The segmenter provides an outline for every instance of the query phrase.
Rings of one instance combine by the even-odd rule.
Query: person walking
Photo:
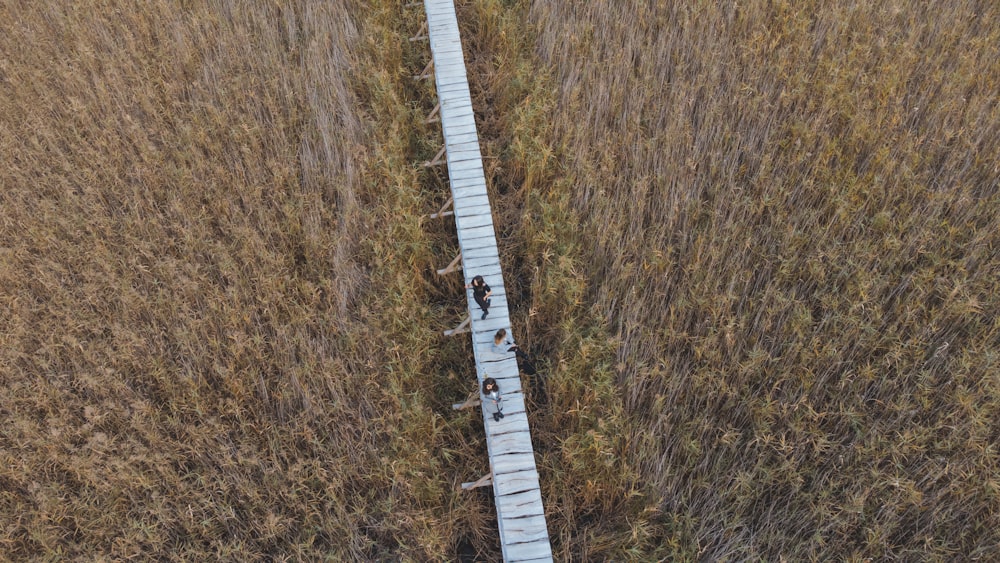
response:
[[[502,410],[502,397],[500,394],[499,386],[494,378],[489,377],[483,380],[482,392],[484,396],[483,404],[491,404],[494,411],[492,414],[494,420],[498,422],[504,417]]]
[[[466,289],[473,288],[473,295],[475,302],[479,305],[483,312],[481,318],[483,321],[487,316],[491,301],[489,298],[492,292],[489,286],[481,275],[477,275],[472,279],[472,283],[465,285]]]

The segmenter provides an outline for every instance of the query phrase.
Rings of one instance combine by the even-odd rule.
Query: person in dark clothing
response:
[[[482,276],[478,275],[472,279],[472,283],[465,286],[466,289],[473,288],[473,296],[475,301],[481,308],[483,312],[481,318],[484,320],[487,316],[491,301],[489,297],[492,293],[491,289]]]
[[[484,408],[487,404],[491,404],[494,410],[492,414],[494,420],[498,422],[504,417],[502,410],[502,399],[497,382],[494,378],[489,377],[483,380],[482,392],[484,397],[483,402]]]

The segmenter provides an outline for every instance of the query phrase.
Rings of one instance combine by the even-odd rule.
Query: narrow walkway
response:
[[[518,367],[513,353],[495,354],[490,350],[494,333],[502,327],[512,334],[503,280],[461,43],[453,0],[425,0],[428,33],[433,59],[434,74],[439,101],[450,185],[466,285],[477,275],[483,276],[493,292],[489,315],[484,321],[480,317],[480,310],[467,290],[468,305],[471,315],[471,330],[479,386],[486,377],[496,378],[502,394],[504,418],[497,422],[483,409],[495,502],[504,561],[551,561],[552,557]]]

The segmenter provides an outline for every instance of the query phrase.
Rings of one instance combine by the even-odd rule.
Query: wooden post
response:
[[[492,472],[473,482],[466,482],[461,484],[461,490],[468,490],[488,485],[492,485]]]
[[[419,80],[429,78],[433,73],[432,69],[433,69],[434,62],[433,57],[425,67],[423,71],[418,75],[413,77],[415,80]]]
[[[433,159],[429,161],[424,162],[423,167],[430,167],[438,165],[443,163],[446,161],[441,157],[445,156],[446,148],[447,147],[443,146]]]
[[[447,336],[464,333],[467,332],[471,332],[469,326],[471,322],[471,316],[467,316],[465,320],[460,323],[456,328],[444,331],[444,335]]]
[[[456,403],[452,405],[454,410],[462,410],[475,407],[481,405],[481,400],[479,397],[478,392],[470,395],[466,401],[462,403]]]
[[[439,112],[442,104],[438,102],[432,111],[428,116],[424,122],[428,124],[440,121],[440,117],[436,117]]]
[[[456,271],[461,268],[460,263],[462,260],[462,255],[461,250],[452,261],[449,265],[442,269],[437,270],[437,275],[444,275]]]
[[[409,42],[415,42],[413,41],[428,39],[428,37],[425,32],[427,31],[427,23],[426,21],[422,24],[420,29],[415,36],[409,38]]]
[[[447,211],[453,204],[453,197],[450,197],[441,207],[438,212],[429,215],[429,218],[434,219],[447,216],[454,214],[454,211]]]

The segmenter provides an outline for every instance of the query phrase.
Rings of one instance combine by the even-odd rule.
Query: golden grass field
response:
[[[558,560],[989,560],[1000,546],[1000,179],[1000,11],[992,2],[751,2],[745,3],[462,0],[459,13],[517,339],[536,354],[543,376],[525,383],[550,533]],[[407,560],[498,559],[495,514],[489,493],[457,493],[454,486],[484,474],[487,464],[479,413],[449,409],[474,388],[469,342],[439,335],[462,316],[461,280],[434,275],[456,249],[452,222],[421,220],[446,198],[445,173],[418,165],[438,151],[441,132],[421,121],[435,103],[432,84],[412,81],[430,56],[425,44],[405,41],[423,21],[422,10],[387,1],[0,1],[0,529],[0,559]]]

